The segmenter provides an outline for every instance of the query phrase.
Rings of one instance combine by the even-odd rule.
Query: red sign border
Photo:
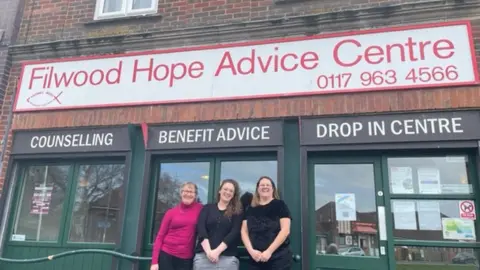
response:
[[[470,20],[456,21],[410,25],[406,25],[383,28],[349,31],[330,33],[311,36],[292,37],[241,42],[176,48],[159,50],[151,50],[113,55],[98,55],[28,61],[22,62],[22,66],[15,97],[13,112],[52,111],[82,109],[109,108],[124,107],[178,104],[219,101],[256,99],[280,97],[293,97],[315,95],[369,92],[373,92],[389,90],[406,90],[424,88],[432,88],[446,86],[462,86],[479,84],[480,80],[476,56],[472,28]],[[474,81],[454,83],[443,83],[424,85],[385,87],[371,89],[367,88],[342,90],[321,91],[317,90],[284,94],[274,94],[216,98],[211,98],[184,100],[141,102],[104,104],[88,105],[84,106],[80,105],[76,106],[54,107],[19,109],[17,107],[19,92],[21,88],[25,66],[37,64],[67,62],[97,59],[105,59],[123,57],[139,56],[153,54],[177,53],[182,52],[238,47],[261,45],[268,44],[331,38],[346,36],[371,34],[380,33],[433,28],[448,26],[466,26],[469,40],[471,59],[475,75]]]
[[[476,211],[475,202],[472,200],[461,200],[459,203],[460,218],[464,219],[475,220],[476,220]],[[468,212],[468,213],[462,210],[462,204],[466,202],[469,202],[473,207],[473,212]],[[472,216],[470,217],[465,217],[461,216],[465,214]]]

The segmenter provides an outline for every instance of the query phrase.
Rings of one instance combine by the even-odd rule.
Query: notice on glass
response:
[[[418,220],[419,224],[419,229],[424,230],[441,231],[442,227],[439,202],[435,201],[417,201]]]
[[[392,205],[394,217],[394,226],[396,230],[417,230],[416,209],[414,201],[392,201]]]
[[[335,194],[335,199],[336,217],[337,221],[356,221],[357,217],[356,216],[356,207],[355,194],[349,193],[343,193],[341,194]]]
[[[391,167],[390,171],[391,175],[391,180],[392,193],[397,194],[414,194],[412,168],[410,167]]]
[[[434,168],[419,168],[417,174],[419,186],[419,193],[422,194],[441,194],[441,192],[440,171],[438,169]]]
[[[35,188],[32,198],[30,214],[35,215],[45,215],[49,213],[50,204],[52,196],[53,186],[54,185],[36,185]]]
[[[456,218],[442,218],[443,237],[444,239],[457,240],[470,240],[475,241],[476,239],[475,229],[473,220],[468,220]]]

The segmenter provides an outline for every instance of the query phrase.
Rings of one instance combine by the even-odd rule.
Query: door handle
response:
[[[302,257],[298,254],[294,254],[292,257],[294,262],[300,262],[301,258]]]

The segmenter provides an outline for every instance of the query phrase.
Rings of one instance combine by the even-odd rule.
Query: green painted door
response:
[[[310,235],[310,259],[311,269],[322,270],[342,269],[347,270],[384,270],[389,269],[388,263],[387,232],[386,234],[383,188],[381,175],[381,159],[364,157],[360,158],[319,158],[309,159],[309,183]]]

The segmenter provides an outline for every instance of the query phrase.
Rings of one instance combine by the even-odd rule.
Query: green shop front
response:
[[[463,270],[478,269],[478,211],[476,207],[479,191],[480,141],[480,112],[476,111],[437,112],[273,119],[200,123],[127,125],[123,126],[17,131],[13,134],[13,142],[2,199],[5,210],[3,221],[1,256],[7,258],[28,259],[52,256],[49,260],[33,263],[0,263],[1,270],[46,269],[149,269],[149,260],[129,260],[100,252],[105,250],[142,258],[151,256],[152,244],[165,211],[177,203],[179,187],[183,181],[193,181],[199,186],[199,198],[202,203],[213,202],[221,180],[227,178],[238,179],[243,192],[254,192],[256,180],[265,175],[272,177],[279,187],[280,194],[292,211],[291,247],[294,254],[294,269],[343,270]],[[55,258],[61,252],[87,249],[100,251]],[[243,247],[239,247],[243,270],[247,254]],[[331,253],[332,243],[337,247],[337,252]]]

